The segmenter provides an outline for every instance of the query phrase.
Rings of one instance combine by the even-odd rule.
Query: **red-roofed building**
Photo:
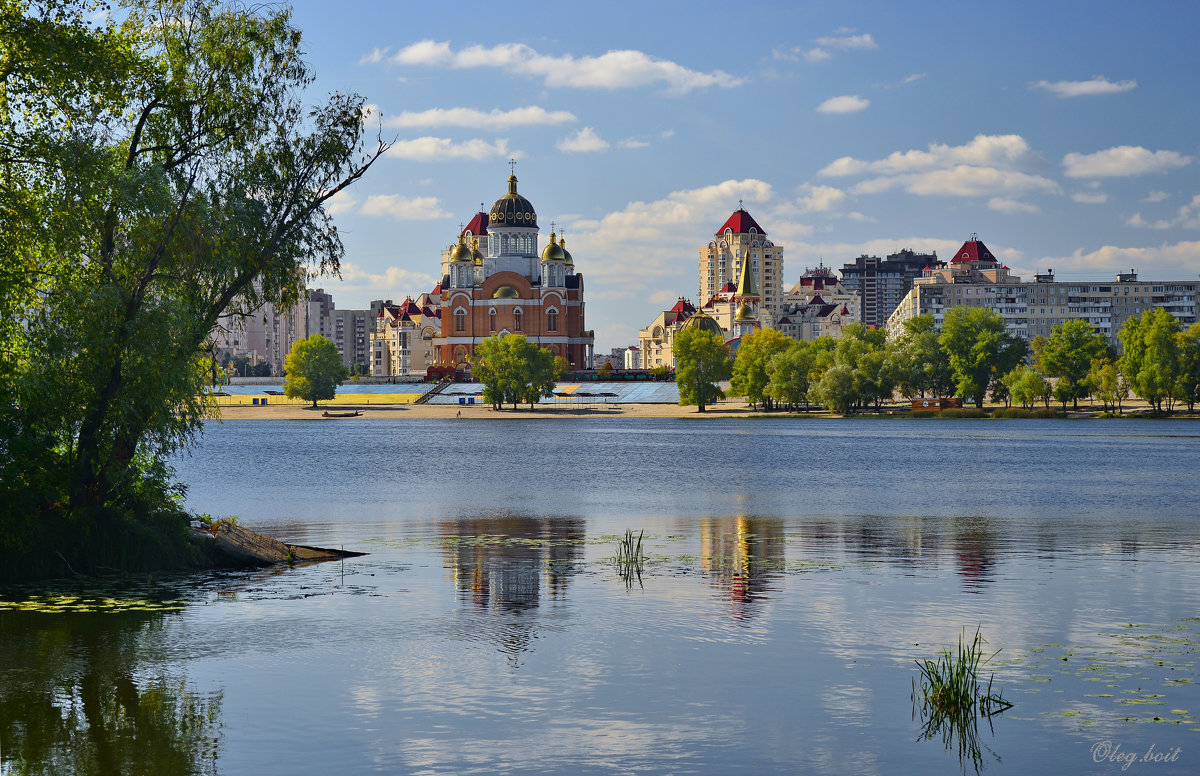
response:
[[[784,295],[782,280],[783,270],[783,248],[774,244],[754,218],[740,205],[725,221],[711,240],[699,250],[699,299],[706,304],[716,296],[735,293],[744,260],[749,257],[754,286],[759,296],[761,309],[756,313],[763,326],[771,327],[778,316]]]

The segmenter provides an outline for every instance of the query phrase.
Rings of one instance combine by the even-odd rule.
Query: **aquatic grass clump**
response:
[[[626,583],[627,587],[631,587],[635,579],[641,585],[641,576],[647,556],[643,549],[644,529],[635,537],[631,529],[627,529],[623,538],[617,543],[616,554],[614,560],[618,573]]]
[[[956,749],[964,770],[968,760],[978,772],[982,764],[984,747],[979,742],[978,719],[983,716],[991,724],[991,717],[1012,707],[1012,703],[1005,700],[1000,692],[993,691],[993,675],[989,675],[986,685],[981,684],[980,669],[999,654],[999,650],[985,657],[984,650],[985,642],[978,627],[973,638],[968,642],[964,628],[956,651],[945,647],[936,659],[916,660],[921,682],[914,678],[912,697],[915,719],[919,714],[923,730],[918,740],[930,740],[939,736],[948,750]]]

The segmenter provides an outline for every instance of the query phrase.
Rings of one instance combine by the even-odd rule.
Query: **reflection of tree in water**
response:
[[[543,584],[550,600],[563,600],[575,562],[581,557],[585,530],[585,521],[574,518],[539,518],[515,516],[448,521],[438,526],[444,541],[444,565],[452,572],[460,600],[478,610],[487,610],[508,616],[498,626],[497,636],[503,651],[513,654],[525,651],[533,634],[534,621],[531,617],[541,601]]]
[[[172,776],[179,774],[215,773],[220,740],[220,695],[199,695],[188,689],[185,678],[146,678],[147,660],[159,646],[163,614],[140,613],[64,614],[0,612],[0,764],[16,773],[105,774]]]
[[[755,518],[738,516],[734,518],[703,518],[700,522],[701,569],[705,576],[728,596],[732,615],[736,620],[749,619],[756,613],[756,603],[763,593],[771,589],[769,582],[785,569],[785,547],[783,522],[778,519]]]
[[[996,544],[997,538],[986,519],[965,520],[961,526],[957,526],[952,540],[959,574],[963,579],[964,588],[969,592],[979,592],[990,583],[994,581],[993,571],[996,564]]]

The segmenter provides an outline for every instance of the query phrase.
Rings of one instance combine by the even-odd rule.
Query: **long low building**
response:
[[[1037,275],[1031,283],[1011,274],[973,234],[946,267],[927,268],[888,319],[887,327],[890,338],[903,335],[905,321],[929,312],[940,329],[947,310],[960,306],[989,308],[1003,316],[1010,331],[1028,340],[1040,335],[1048,336],[1053,328],[1069,320],[1084,320],[1119,348],[1118,334],[1125,321],[1150,309],[1161,307],[1176,317],[1185,328],[1196,322],[1200,313],[1197,297],[1200,280],[1150,281],[1140,280],[1134,271],[1118,274],[1115,281],[1056,281],[1052,272]]]

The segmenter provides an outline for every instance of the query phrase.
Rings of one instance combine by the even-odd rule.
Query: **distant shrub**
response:
[[[907,414],[908,416],[914,418],[935,418],[940,415],[940,411],[936,410],[914,410]]]
[[[992,418],[1019,419],[1049,419],[1066,418],[1065,412],[1058,410],[1044,408],[1040,409],[1008,408],[999,408],[992,412]]]
[[[985,410],[968,408],[948,408],[940,411],[939,417],[953,419],[973,419],[986,418],[990,417],[989,413]]]

